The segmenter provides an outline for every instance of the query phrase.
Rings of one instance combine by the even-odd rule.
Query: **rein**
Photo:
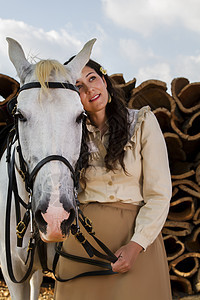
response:
[[[79,207],[79,202],[77,196],[77,192],[79,181],[78,170],[75,171],[68,160],[62,156],[58,155],[50,155],[40,161],[29,175],[27,164],[23,158],[18,129],[18,119],[15,113],[17,105],[17,96],[12,99],[8,105],[8,108],[15,117],[15,124],[8,137],[7,144],[7,154],[6,159],[8,166],[8,171],[9,181],[7,198],[5,236],[6,252],[7,268],[11,280],[16,283],[23,283],[31,274],[33,265],[35,249],[37,242],[37,235],[34,231],[34,218],[32,210],[32,193],[34,181],[39,170],[47,163],[54,160],[63,162],[70,170],[74,185],[74,200],[76,212],[76,224],[71,224],[71,232],[82,245],[90,257],[96,256],[104,259],[110,262],[115,262],[117,258],[95,235],[93,231],[91,221],[83,215]],[[88,258],[78,257],[62,251],[62,243],[57,243],[55,249],[56,252],[53,263],[53,272],[57,280],[62,281],[67,281],[79,277],[94,275],[103,275],[116,274],[112,269],[109,263],[104,262]],[[10,244],[10,223],[11,213],[12,193],[14,196],[16,213],[17,233],[17,246],[22,247],[23,238],[27,229],[29,222],[31,227],[31,237],[29,242],[27,258],[25,263],[26,265],[30,255],[29,265],[25,274],[21,280],[17,280],[14,275],[12,264]],[[98,271],[86,272],[69,279],[62,279],[55,274],[57,263],[60,255],[69,259],[106,268],[108,270]],[[29,201],[27,205],[21,198],[18,193],[17,183],[15,171],[15,150],[11,151],[13,145],[16,140],[19,144],[16,148],[19,158],[20,169],[18,171],[23,179],[29,196]],[[105,253],[103,254],[97,250],[88,242],[80,231],[79,220],[83,226]],[[58,88],[69,89],[78,93],[79,93],[77,87],[69,83],[57,82],[44,83],[49,88]],[[32,82],[24,85],[19,89],[18,94],[22,91],[34,88],[41,88],[41,84],[38,82]],[[20,204],[26,209],[23,219],[21,221]]]

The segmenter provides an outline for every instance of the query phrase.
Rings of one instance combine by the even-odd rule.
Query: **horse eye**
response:
[[[23,122],[27,121],[26,117],[23,115],[19,109],[18,108],[15,114],[15,115],[17,118],[18,119]]]
[[[87,116],[85,112],[83,112],[76,118],[76,122],[79,124],[82,120],[83,122],[83,119]]]

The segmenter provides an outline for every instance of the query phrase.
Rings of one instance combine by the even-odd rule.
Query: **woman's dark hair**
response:
[[[128,140],[129,132],[128,111],[126,105],[124,92],[120,89],[116,87],[116,83],[106,74],[103,74],[101,65],[94,61],[90,59],[86,65],[87,66],[95,70],[98,75],[105,78],[107,85],[107,89],[111,97],[111,102],[107,104],[106,108],[106,112],[107,120],[109,127],[109,141],[106,155],[104,160],[106,168],[113,171],[117,169],[117,164],[118,162],[126,173],[124,162],[124,147]],[[87,130],[85,122],[83,124],[83,135],[81,151],[81,167],[85,169],[89,166],[88,160],[89,156],[87,144]],[[64,64],[68,64],[74,57],[73,57]]]

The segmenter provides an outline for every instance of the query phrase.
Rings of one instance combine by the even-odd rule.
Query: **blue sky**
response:
[[[89,39],[96,37],[97,41],[93,49],[92,58],[97,60],[107,69],[109,74],[123,73],[126,82],[136,77],[136,86],[149,79],[157,79],[166,82],[170,92],[172,80],[177,77],[187,77],[191,82],[200,81],[200,19],[199,15],[200,5],[200,0],[120,0],[78,0],[74,1],[62,0],[51,1],[43,0],[33,2],[21,0],[2,1],[0,12],[0,72],[18,80],[15,70],[8,58],[6,36],[9,36],[19,41],[30,61],[36,61],[40,58],[51,58],[64,62],[72,55],[76,54]]]

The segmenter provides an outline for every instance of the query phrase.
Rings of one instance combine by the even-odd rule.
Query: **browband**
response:
[[[74,85],[70,83],[62,82],[45,82],[46,87],[49,88],[57,88],[70,89],[77,92],[79,95],[79,91],[78,88]],[[33,88],[41,88],[41,86],[40,82],[32,82],[25,84],[20,88],[18,92],[22,92],[21,91]]]

